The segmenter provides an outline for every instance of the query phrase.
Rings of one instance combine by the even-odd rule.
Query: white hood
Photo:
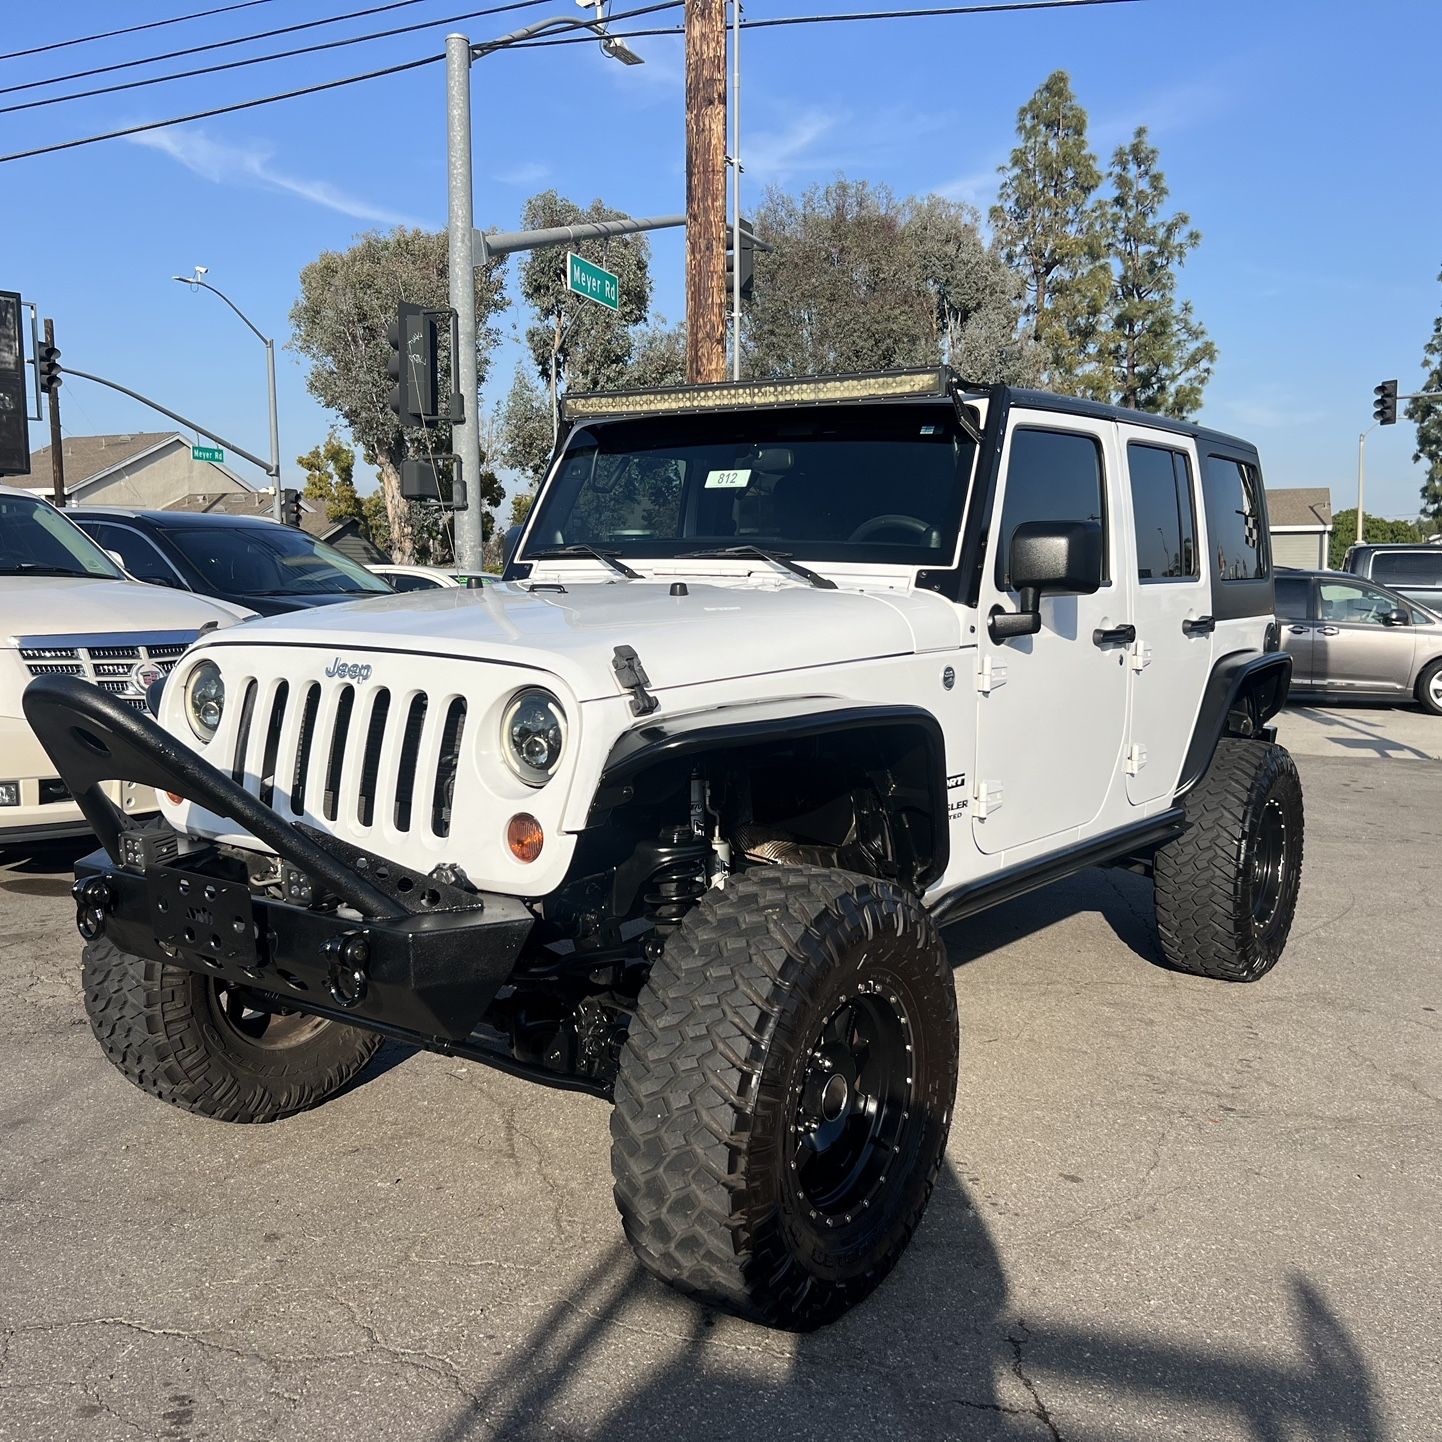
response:
[[[480,590],[448,589],[371,599],[331,610],[298,612],[253,622],[208,644],[322,646],[345,660],[347,653],[387,651],[501,661],[548,671],[563,678],[581,701],[618,694],[612,661],[616,646],[634,647],[655,689],[869,659],[959,645],[960,623],[954,606],[930,592],[822,590],[784,580],[739,584],[687,581],[685,595],[672,595],[670,579],[611,582],[567,580],[564,592],[501,583]]]
[[[236,609],[188,593],[128,580],[20,575],[0,577],[0,646],[13,645],[19,636],[112,635],[135,632],[196,631],[211,621],[225,626],[236,620]]]

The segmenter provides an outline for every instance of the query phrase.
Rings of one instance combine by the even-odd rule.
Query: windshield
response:
[[[47,503],[34,499],[0,495],[0,575],[35,575],[91,577],[105,579],[122,579],[122,573],[97,545],[78,528]]]
[[[974,450],[950,406],[878,405],[701,414],[599,424],[577,431],[540,501],[521,560],[558,546],[588,545],[628,557],[664,558],[741,545],[766,548],[801,559],[930,566],[951,564]]]
[[[214,589],[223,594],[265,596],[392,593],[386,582],[332,548],[290,527],[262,524],[230,527],[178,526],[168,531],[169,538]]]

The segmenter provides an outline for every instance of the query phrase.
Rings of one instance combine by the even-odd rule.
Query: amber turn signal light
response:
[[[181,794],[168,790],[165,794],[168,801],[174,805],[181,805],[184,799]]]
[[[510,851],[517,860],[527,863],[534,861],[540,854],[544,843],[544,833],[539,821],[529,813],[518,813],[510,819],[507,829],[507,840]]]

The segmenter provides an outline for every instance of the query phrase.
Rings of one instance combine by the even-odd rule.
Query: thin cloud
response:
[[[748,175],[779,184],[800,173],[830,173],[876,168],[887,163],[894,156],[911,152],[918,143],[950,126],[954,118],[946,114],[901,108],[869,112],[862,118],[846,110],[815,106],[797,112],[781,128],[742,135],[742,160]]]
[[[505,171],[496,173],[493,178],[499,183],[518,187],[536,185],[550,178],[552,173],[549,166],[538,162],[525,162]]]
[[[237,183],[288,194],[355,219],[387,225],[421,225],[417,220],[373,204],[348,193],[329,181],[293,176],[273,165],[273,148],[258,142],[246,146],[217,141],[201,130],[162,129],[127,137],[129,142],[162,153],[205,180],[220,185]]]

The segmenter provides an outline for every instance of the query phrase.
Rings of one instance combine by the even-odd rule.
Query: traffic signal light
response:
[[[740,222],[740,268],[741,298],[748,301],[754,293],[754,267],[755,239],[754,232],[749,222],[742,218]],[[737,261],[735,229],[728,227],[726,274],[727,296],[734,294]]]
[[[41,389],[48,394],[53,394],[62,384],[62,369],[59,363],[60,351],[58,347],[50,344],[40,346],[37,357],[38,378]]]
[[[300,494],[296,489],[287,488],[282,491],[281,517],[284,524],[297,529],[301,529],[301,499]]]
[[[1395,424],[1397,417],[1398,380],[1393,379],[1375,386],[1374,421],[1381,425]]]
[[[392,353],[388,362],[388,374],[394,383],[389,404],[403,427],[420,427],[437,416],[438,370],[437,327],[433,314],[417,304],[401,301],[398,308],[398,318],[387,330]]]

